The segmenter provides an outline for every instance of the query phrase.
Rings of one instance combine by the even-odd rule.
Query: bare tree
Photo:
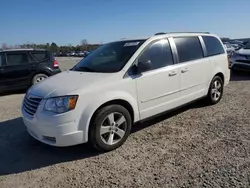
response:
[[[81,41],[81,46],[86,46],[88,43],[89,42],[85,39],[84,39],[82,40]]]
[[[88,46],[88,41],[86,39],[82,39],[84,40],[81,40],[81,49],[83,50],[87,50]]]

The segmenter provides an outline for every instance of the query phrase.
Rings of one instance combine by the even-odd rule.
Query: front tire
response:
[[[94,117],[93,123],[90,126],[89,139],[92,145],[99,150],[107,152],[115,149],[121,146],[126,140],[129,135],[131,129],[132,123],[131,117],[130,114],[127,109],[122,106],[118,105],[110,105],[104,107],[99,110],[98,111]]]
[[[224,88],[224,84],[221,77],[219,76],[215,76],[212,81],[211,81],[209,90],[207,96],[207,102],[212,105],[215,104],[216,104],[221,100],[223,93]]]

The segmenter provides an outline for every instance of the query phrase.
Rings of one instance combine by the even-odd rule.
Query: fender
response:
[[[123,100],[127,102],[132,106],[134,114],[134,122],[136,122],[140,120],[138,105],[136,99],[130,94],[126,92],[122,91],[109,91],[105,93],[100,93],[100,94],[93,97],[92,98],[91,102],[86,105],[85,108],[83,108],[81,117],[79,123],[79,130],[83,130],[84,134],[84,141],[87,142],[88,140],[88,133],[91,119],[98,108],[104,104],[110,101],[115,100]]]
[[[226,78],[226,77],[223,70],[221,69],[223,68],[217,67],[213,72],[211,75],[210,79],[208,80],[210,80],[207,84],[206,89],[207,87],[206,93],[208,93],[212,79],[214,78],[214,76],[220,73],[223,74],[224,79],[224,83]]]

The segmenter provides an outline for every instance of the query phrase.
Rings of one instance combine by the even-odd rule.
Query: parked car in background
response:
[[[41,82],[47,78],[60,72],[58,61],[54,57],[49,51],[45,50],[24,49],[8,50],[0,51],[0,91],[14,90],[19,89],[24,89],[29,87],[34,84]]]
[[[250,44],[249,42],[246,46],[238,50],[233,53],[230,59],[230,67],[232,70],[249,71],[250,71]]]
[[[233,50],[237,50],[241,48],[242,46],[238,44],[230,43],[230,45],[235,49]]]
[[[81,52],[78,52],[77,56],[80,57],[84,57],[84,53],[85,54],[83,51],[79,51]]]
[[[88,56],[91,52],[92,51],[84,51],[84,53],[83,57],[84,57]]]
[[[229,43],[224,43],[224,47],[226,50],[228,55],[231,56],[232,52],[234,52],[235,48]]]
[[[73,50],[70,54],[70,56],[75,56],[76,52],[74,51]]]
[[[245,46],[250,43],[250,41],[244,41],[243,44]]]
[[[194,101],[204,97],[209,104],[216,104],[222,99],[224,86],[229,83],[230,73],[227,55],[221,41],[217,36],[206,33],[172,33],[166,34],[162,33],[148,38],[144,38],[118,41],[105,44],[95,50],[70,70],[52,77],[30,88],[23,101],[22,110],[23,120],[28,132],[36,139],[47,144],[55,146],[69,146],[84,143],[88,141],[95,147],[103,151],[110,151],[122,145],[129,135],[131,127],[134,123]]]
[[[245,45],[243,44],[244,42],[243,41],[235,40],[231,40],[230,43],[234,44]]]

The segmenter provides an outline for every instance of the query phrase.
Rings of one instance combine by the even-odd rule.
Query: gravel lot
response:
[[[91,148],[86,144],[64,148],[57,148],[45,145],[32,139],[26,132],[20,116],[20,107],[23,94],[7,94],[0,97],[0,188],[27,187],[35,188],[42,187],[148,187],[250,187],[250,76],[233,75],[230,84],[226,87],[223,99],[220,103],[214,106],[204,106],[202,102],[197,102],[180,109],[134,126],[131,135],[122,147],[109,153],[99,153]],[[78,61],[74,58],[70,60],[65,59],[59,59],[61,66],[66,69]]]
[[[62,71],[72,68],[75,64],[81,60],[83,58],[75,57],[56,57],[56,58],[59,62],[60,68]]]

